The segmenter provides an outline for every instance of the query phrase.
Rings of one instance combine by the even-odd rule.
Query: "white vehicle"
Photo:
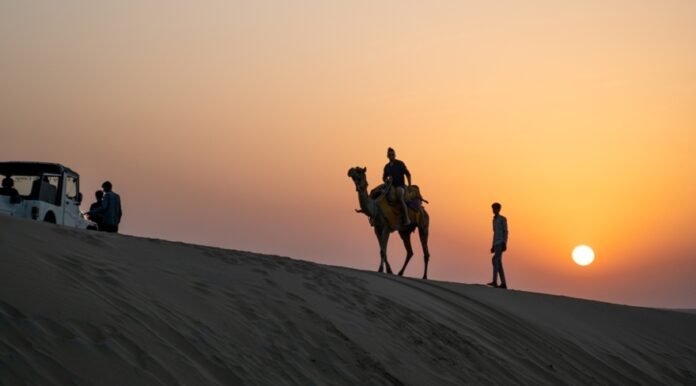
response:
[[[4,182],[3,187],[0,191],[0,214],[31,219],[84,229],[95,224],[83,218],[80,208],[82,197],[79,188],[79,175],[70,169],[59,164],[35,162],[0,162],[0,179]],[[8,186],[13,183],[13,187]]]

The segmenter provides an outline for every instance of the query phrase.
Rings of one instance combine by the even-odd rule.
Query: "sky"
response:
[[[123,233],[287,256],[322,263],[376,271],[379,263],[378,245],[366,217],[356,214],[357,197],[347,169],[365,165],[371,187],[378,185],[389,145],[405,163],[430,204],[430,279],[469,283],[490,282],[491,202],[500,201],[511,231],[504,261],[509,287],[642,306],[696,308],[696,108],[696,1],[598,1],[307,1],[23,1],[5,0],[0,5],[0,159],[60,162],[80,173],[85,209],[103,180],[110,180],[124,201]],[[572,262],[571,251],[579,243],[592,246],[597,256],[593,264],[583,268]],[[393,233],[389,248],[390,264],[399,269],[406,255],[398,235]],[[419,245],[405,275],[420,278],[423,270],[422,252]]]

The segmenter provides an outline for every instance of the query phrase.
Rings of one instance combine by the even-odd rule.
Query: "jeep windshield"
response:
[[[53,204],[59,204],[59,193],[61,189],[61,175],[62,171],[58,165],[48,164],[20,163],[11,163],[0,163],[0,180],[6,181],[10,180],[11,187],[15,189],[22,198],[30,200],[38,200]]]

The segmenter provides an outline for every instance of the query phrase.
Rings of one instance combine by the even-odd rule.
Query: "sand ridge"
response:
[[[410,279],[259,254],[134,237],[89,232],[0,216],[0,384],[247,384],[350,385],[391,384],[396,385],[529,384],[696,384],[696,314],[618,305],[518,291],[503,291],[480,286]]]

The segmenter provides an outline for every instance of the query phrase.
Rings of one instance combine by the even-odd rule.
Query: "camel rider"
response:
[[[408,209],[404,198],[405,192],[405,176],[409,187],[411,184],[411,175],[405,164],[400,160],[397,161],[395,151],[391,146],[388,150],[387,155],[389,162],[384,166],[383,181],[386,183],[390,183],[396,190],[397,195],[402,203],[404,215],[404,225],[410,224],[410,220],[408,214]]]

